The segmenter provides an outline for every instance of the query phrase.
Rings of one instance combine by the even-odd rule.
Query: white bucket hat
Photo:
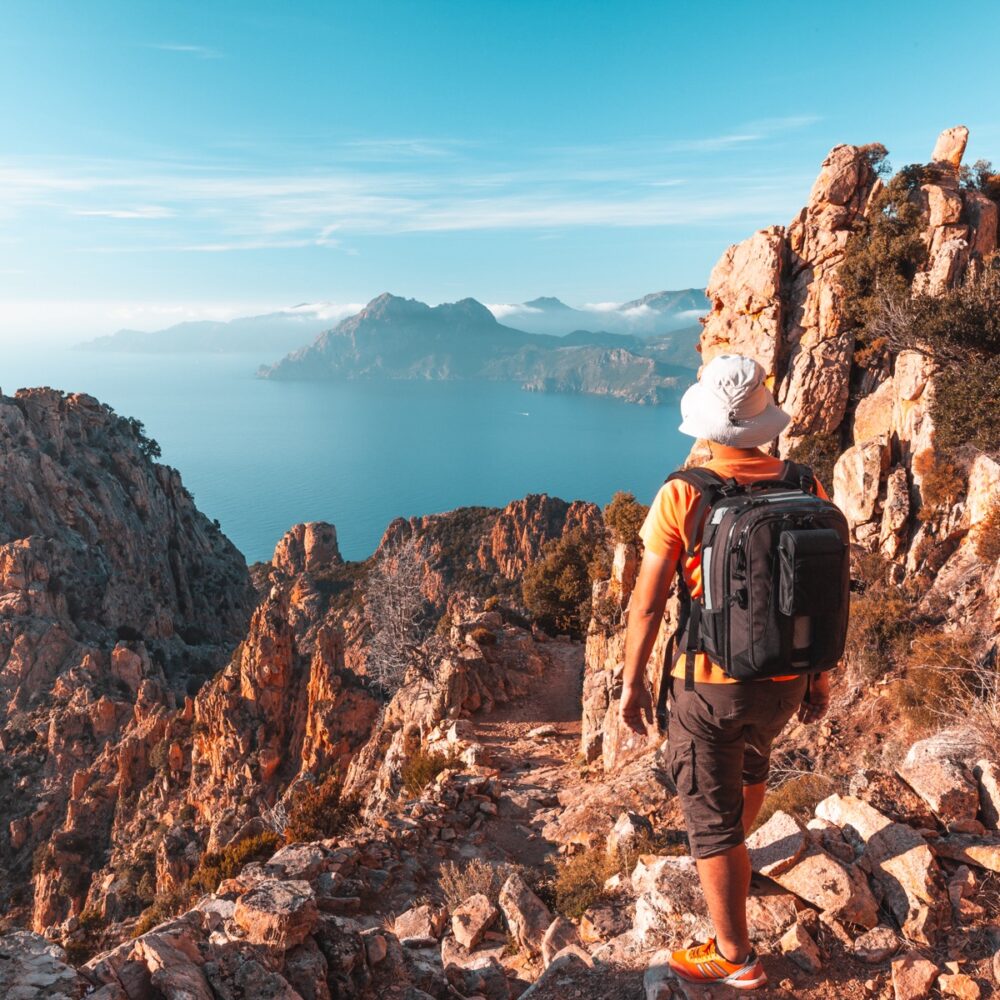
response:
[[[778,407],[765,383],[765,370],[754,359],[738,355],[719,355],[705,365],[699,381],[685,392],[680,403],[682,419],[679,431],[693,437],[735,447],[750,448],[761,446],[776,438],[790,421],[791,417]]]

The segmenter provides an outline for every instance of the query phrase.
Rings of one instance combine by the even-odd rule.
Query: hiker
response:
[[[751,358],[722,354],[705,365],[700,380],[681,399],[681,432],[710,443],[712,457],[703,470],[674,473],[660,489],[640,530],[645,552],[629,606],[620,715],[624,725],[643,736],[652,730],[653,704],[645,673],[675,575],[690,613],[685,630],[669,645],[662,683],[661,708],[669,693],[668,759],[715,934],[706,944],[673,953],[669,963],[679,977],[691,982],[721,982],[745,990],[763,986],[768,979],[748,937],[746,903],[752,872],[744,839],[763,805],[772,742],[795,713],[802,722],[815,722],[825,714],[830,699],[829,672],[843,652],[848,584],[846,522],[806,467],[787,463],[760,451],[788,425],[790,417],[776,406],[761,366]],[[764,600],[747,593],[781,562],[781,581],[766,579]],[[743,545],[782,546],[782,551],[727,552],[726,548]],[[702,553],[711,557],[708,593],[703,592]],[[723,530],[739,516],[747,522],[745,531]],[[713,548],[703,547],[706,531],[713,531]]]

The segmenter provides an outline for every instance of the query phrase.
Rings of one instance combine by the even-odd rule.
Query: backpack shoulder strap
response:
[[[784,481],[797,486],[804,492],[812,494],[817,493],[815,476],[809,466],[791,461],[785,461],[780,478]]]
[[[694,520],[695,525],[702,525],[710,507],[714,504],[721,492],[728,487],[736,485],[735,480],[727,481],[711,470],[705,468],[695,467],[675,471],[667,477],[666,482],[677,480],[684,482],[693,487],[700,494]],[[695,555],[700,539],[697,535],[690,538],[686,554],[690,556]]]

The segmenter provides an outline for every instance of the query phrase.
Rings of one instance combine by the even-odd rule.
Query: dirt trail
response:
[[[504,860],[527,866],[539,866],[556,846],[542,837],[541,830],[559,805],[557,793],[583,780],[574,762],[578,752],[581,724],[581,689],[585,647],[580,643],[551,642],[545,647],[551,663],[550,670],[537,679],[526,697],[473,717],[474,738],[487,748],[505,786],[497,816],[490,819],[483,828],[486,840]]]

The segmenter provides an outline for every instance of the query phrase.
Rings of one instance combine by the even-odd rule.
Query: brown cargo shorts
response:
[[[671,678],[671,706],[668,731],[668,768],[677,792],[687,828],[692,856],[703,859],[743,844],[743,786],[767,781],[772,743],[801,704],[807,685],[806,676],[790,681],[756,681],[728,684],[696,684],[694,692],[685,690],[683,680]]]

